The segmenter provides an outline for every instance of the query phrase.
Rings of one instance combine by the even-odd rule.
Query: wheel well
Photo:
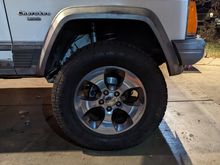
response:
[[[75,45],[74,51],[71,49],[71,55],[79,49],[89,44],[96,42],[107,40],[116,40],[134,45],[140,49],[148,53],[157,63],[159,65],[166,61],[165,56],[156,36],[150,27],[145,22],[133,20],[126,20],[104,19],[88,19],[90,20],[84,19],[86,20],[76,20],[67,22],[63,27],[59,33],[54,43],[48,59],[45,72],[45,76],[49,79],[53,78],[57,73],[65,61],[66,54],[70,48],[79,38],[85,41],[80,41],[79,45]]]

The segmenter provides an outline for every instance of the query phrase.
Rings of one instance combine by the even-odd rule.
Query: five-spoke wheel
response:
[[[145,110],[145,106],[147,102],[147,98],[145,90],[143,85],[137,76],[129,71],[123,68],[112,66],[107,66],[98,68],[85,75],[79,84],[75,92],[74,101],[75,109],[80,120],[83,124],[92,130],[99,133],[104,134],[108,134],[110,135],[120,133],[129,129],[133,127],[141,118]]]

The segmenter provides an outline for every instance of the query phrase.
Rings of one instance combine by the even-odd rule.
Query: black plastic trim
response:
[[[14,64],[15,69],[18,75],[36,75],[36,69],[39,62],[41,52],[43,43],[41,42],[14,42],[14,44],[12,48]]]
[[[174,46],[177,54],[178,54],[182,65],[191,65],[196,63],[203,58],[204,54],[205,45],[205,41],[203,39],[199,38],[189,38],[185,40],[174,40],[173,43]]]
[[[11,51],[12,47],[12,46],[11,42],[0,42],[0,51]]]
[[[40,61],[38,66],[37,73],[40,76],[45,76],[45,69],[54,43],[59,32],[65,24],[69,21],[75,20],[92,19],[116,19],[135,20],[144,22],[149,25],[155,34],[159,42],[166,57],[167,65],[168,70],[170,75],[176,75],[182,72],[183,68],[180,64],[179,60],[173,46],[164,29],[158,17],[150,10],[143,8],[130,7],[122,6],[101,6],[97,7],[72,7],[66,8],[59,12],[56,17],[55,17],[49,30],[46,38],[44,44],[41,54]]]

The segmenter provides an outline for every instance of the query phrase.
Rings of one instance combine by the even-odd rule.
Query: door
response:
[[[2,0],[0,0],[0,37],[0,76],[7,76],[14,75],[16,74],[14,68],[13,60],[12,47],[12,42],[10,34],[10,32],[7,19],[7,15],[5,9],[4,1]]]

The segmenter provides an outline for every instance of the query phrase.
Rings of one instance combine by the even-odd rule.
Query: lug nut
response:
[[[99,101],[100,106],[101,105],[104,104],[104,100],[102,99],[100,100]]]
[[[109,93],[108,89],[107,91],[106,89],[103,93],[105,94],[103,95],[108,95]]]
[[[112,109],[111,105],[110,107],[109,105],[106,109],[107,111],[111,111]]]
[[[120,101],[118,101],[117,103],[116,101],[116,106],[120,106],[119,107],[122,105]]]
[[[115,97],[118,97],[120,94],[117,90],[114,94]]]

